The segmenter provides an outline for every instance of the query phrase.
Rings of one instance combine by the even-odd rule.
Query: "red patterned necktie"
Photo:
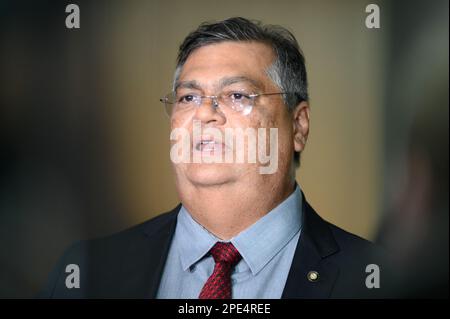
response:
[[[215,263],[215,267],[213,273],[208,279],[200,292],[199,299],[231,299],[231,273],[235,265],[241,260],[241,256],[235,247],[230,243],[217,242],[211,249],[209,253],[213,256]]]

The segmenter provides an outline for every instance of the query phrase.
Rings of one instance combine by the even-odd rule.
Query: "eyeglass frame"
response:
[[[208,98],[212,99],[213,104],[214,108],[220,107],[219,106],[218,100],[221,94],[219,95],[204,95],[190,94],[186,94],[196,96],[200,98],[200,104],[194,102],[199,108],[202,104],[203,106],[203,99]],[[253,107],[254,101],[257,97],[262,96],[279,95],[290,94],[287,92],[276,92],[272,93],[263,93],[247,94],[243,94],[252,100],[252,104],[251,107]],[[158,100],[165,105],[165,109],[166,113],[170,118],[171,114],[168,114],[166,104],[175,104],[177,103],[176,99],[173,103],[168,101],[168,96],[176,93],[175,91],[171,91],[173,92],[167,94],[162,98]],[[241,112],[242,111],[238,111],[234,110],[237,112]],[[232,92],[235,93],[240,93],[238,92]]]

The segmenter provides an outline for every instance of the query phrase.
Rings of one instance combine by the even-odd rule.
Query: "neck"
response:
[[[263,183],[257,187],[251,181],[243,182],[236,182],[212,186],[186,185],[177,184],[178,192],[182,202],[193,218],[200,224],[217,237],[223,240],[228,240],[237,235],[260,219],[283,201],[293,192],[295,185],[295,178],[290,178],[278,183],[270,182]]]

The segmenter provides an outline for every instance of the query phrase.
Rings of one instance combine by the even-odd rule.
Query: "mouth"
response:
[[[215,139],[209,138],[200,138],[195,144],[195,150],[202,152],[217,152],[222,151],[225,147],[224,143],[213,140]]]

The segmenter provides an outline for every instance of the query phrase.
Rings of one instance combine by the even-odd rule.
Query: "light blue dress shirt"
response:
[[[300,189],[297,184],[295,191],[279,205],[248,228],[229,241],[236,247],[242,257],[231,275],[232,283],[232,298],[242,299],[251,298],[277,299],[281,298],[291,265],[301,230],[302,222],[302,197]],[[162,299],[172,298],[177,299],[190,299],[197,298],[203,286],[213,271],[215,263],[212,257],[207,255],[208,251],[220,240],[194,220],[186,209],[182,206],[177,217],[177,223],[175,232],[159,287],[157,298]]]

